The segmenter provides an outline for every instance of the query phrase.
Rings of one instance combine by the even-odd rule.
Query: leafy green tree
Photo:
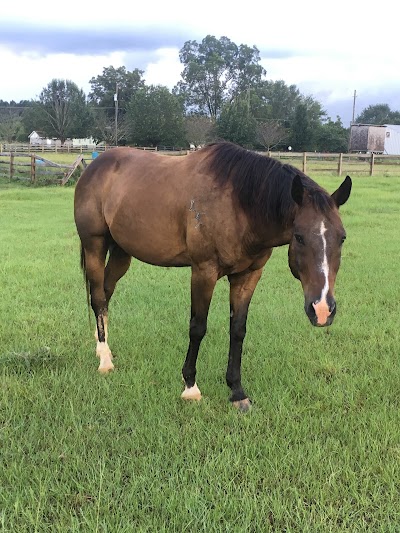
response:
[[[129,103],[127,109],[127,118],[130,128],[130,137],[136,145],[146,146],[169,145],[184,144],[185,135],[184,128],[184,116],[181,99],[171,93],[167,87],[150,85],[138,90]]]
[[[252,148],[256,142],[257,122],[251,111],[247,95],[242,95],[235,99],[233,103],[226,103],[223,108],[221,114],[217,121],[217,133],[219,137],[225,140],[230,141],[245,147]]]
[[[24,116],[23,120],[27,129],[41,131],[50,138],[59,138],[63,144],[67,138],[79,138],[86,137],[89,133],[91,125],[91,116],[87,106],[85,94],[74,82],[68,80],[54,79],[42,90],[38,101],[32,102],[31,108]]]
[[[288,127],[294,118],[296,108],[302,101],[302,96],[296,85],[287,86],[283,80],[274,81],[270,80],[264,80],[254,91],[252,101],[252,106],[254,114],[259,120],[279,120],[282,125]]]
[[[356,119],[356,123],[367,124],[381,125],[388,124],[400,124],[400,112],[391,110],[388,104],[377,104],[375,105],[371,105],[366,108],[358,115]]]
[[[113,116],[115,106],[114,95],[118,86],[118,107],[123,115],[129,102],[134,94],[140,89],[144,88],[143,71],[138,69],[128,72],[124,66],[118,68],[110,67],[103,68],[103,73],[90,79],[91,90],[88,96],[89,102],[97,107],[104,108],[108,115]]]
[[[21,135],[24,130],[23,124],[21,118],[11,112],[6,113],[0,113],[0,140],[10,143],[20,138]]]
[[[21,141],[27,141],[28,134],[24,126],[23,119],[24,114],[28,111],[32,103],[23,99],[18,103],[13,100],[9,102],[0,100],[0,139],[8,142]]]
[[[310,96],[302,96],[301,102],[296,107],[293,119],[291,125],[291,130],[290,143],[295,151],[312,151],[316,149],[319,136],[319,132],[326,115],[325,111],[322,108],[320,103]]]
[[[217,38],[208,34],[199,44],[195,41],[187,41],[180,51],[180,60],[184,67],[182,74],[182,79],[175,88],[174,92],[183,96],[188,109],[204,113],[213,119],[217,119],[224,104],[230,102],[247,88],[257,86],[265,74],[263,67],[259,65],[260,59],[259,51],[255,46],[251,47],[242,44],[238,46],[226,37]]]
[[[339,116],[337,116],[336,121],[332,121],[330,118],[322,125],[320,127],[318,131],[317,148],[320,151],[339,153],[347,152],[348,150],[349,134],[348,129],[344,128]]]
[[[307,108],[305,104],[301,103],[296,107],[294,119],[292,124],[291,145],[295,151],[305,151],[313,149],[313,145],[314,137],[309,117],[307,112]]]

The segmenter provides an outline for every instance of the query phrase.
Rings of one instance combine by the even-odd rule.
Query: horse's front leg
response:
[[[206,333],[207,325],[207,318],[210,304],[215,285],[218,277],[216,270],[213,266],[208,265],[203,267],[192,267],[191,288],[191,315],[189,333],[190,341],[185,361],[182,372],[185,388],[181,396],[184,400],[201,400],[201,393],[196,383],[196,363],[201,342]]]
[[[236,408],[242,411],[246,411],[250,408],[251,403],[241,384],[241,363],[243,342],[246,334],[246,325],[249,305],[256,286],[262,274],[262,268],[257,270],[247,272],[228,276],[230,284],[230,344],[228,364],[226,375],[226,381],[232,392],[230,400]]]

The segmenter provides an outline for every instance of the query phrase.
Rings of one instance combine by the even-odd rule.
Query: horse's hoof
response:
[[[181,398],[185,400],[193,400],[197,401],[201,400],[202,396],[197,384],[193,384],[195,385],[191,387],[185,387],[185,390],[181,393]]]
[[[114,370],[114,365],[110,364],[112,365],[105,366],[103,367],[99,366],[98,371],[98,372],[102,374],[106,374]]]
[[[232,403],[235,408],[239,411],[243,413],[250,411],[252,407],[251,402],[249,399],[250,398],[245,398],[245,399],[237,401],[233,401]]]

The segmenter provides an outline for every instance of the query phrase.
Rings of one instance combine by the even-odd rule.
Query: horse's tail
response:
[[[86,295],[88,312],[89,326],[90,328],[91,326],[90,302],[90,289],[89,282],[86,270],[86,266],[85,253],[82,243],[81,242],[80,259],[80,266],[83,274],[86,290]]]

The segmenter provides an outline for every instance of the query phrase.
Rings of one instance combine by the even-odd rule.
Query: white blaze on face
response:
[[[325,234],[327,230],[323,221],[322,221],[320,225],[320,230],[319,234],[322,240],[323,252],[323,258],[320,267],[320,271],[323,273],[325,280],[324,286],[322,290],[320,299],[315,303],[312,304],[316,313],[317,318],[317,322],[320,326],[326,324],[327,319],[331,313],[327,302],[327,295],[329,288],[329,266],[327,258],[326,249],[326,241]]]

